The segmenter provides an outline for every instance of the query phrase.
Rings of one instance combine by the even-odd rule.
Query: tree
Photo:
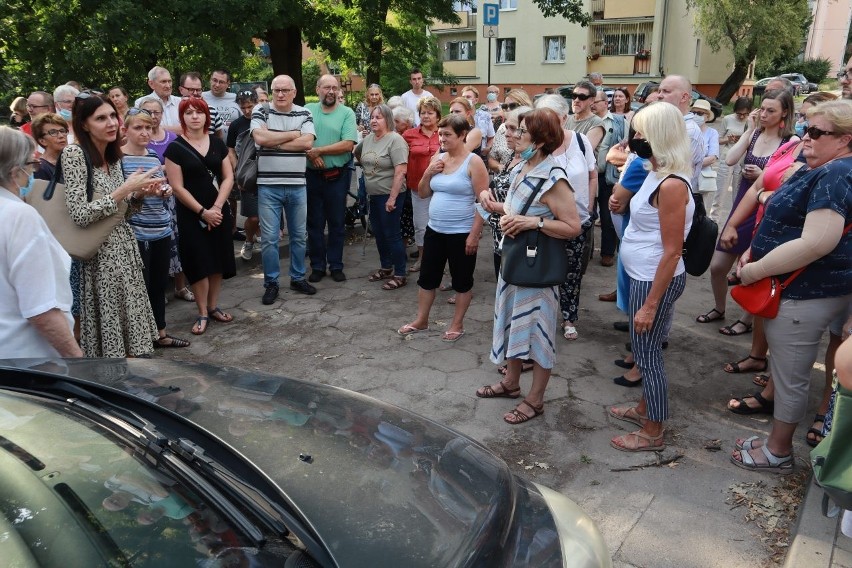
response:
[[[770,60],[792,49],[799,49],[809,27],[811,18],[807,0],[687,0],[688,7],[695,11],[697,27],[703,34],[708,45],[716,52],[724,47],[730,49],[734,56],[733,70],[724,82],[716,98],[725,105],[734,96],[747,76],[748,67],[755,59]]]

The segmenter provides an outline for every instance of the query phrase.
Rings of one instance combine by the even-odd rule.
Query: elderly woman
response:
[[[106,239],[95,256],[82,262],[81,327],[80,345],[87,357],[116,357],[143,356],[151,353],[158,334],[143,280],[143,267],[134,235],[126,220],[122,219]],[[73,111],[73,129],[77,136],[76,144],[68,146],[62,153],[60,161],[66,184],[66,200],[71,219],[82,227],[119,213],[119,204],[126,200],[138,206],[142,198],[160,193],[162,181],[153,178],[161,171],[159,167],[133,174],[125,180],[121,166],[118,118],[112,103],[101,94],[81,93],[75,100]],[[91,201],[87,194],[87,181],[90,167],[94,192]]]
[[[803,152],[809,168],[801,168],[781,186],[767,203],[765,213],[748,251],[740,262],[738,274],[744,285],[751,284],[761,279],[774,276],[784,281],[793,273],[799,273],[781,292],[781,302],[777,318],[764,320],[764,331],[771,351],[770,368],[775,387],[775,401],[772,427],[768,438],[752,437],[746,440],[737,440],[731,459],[734,464],[747,469],[786,472],[793,469],[792,437],[797,426],[807,412],[810,375],[823,334],[833,319],[843,317],[852,299],[852,236],[848,232],[852,211],[852,107],[844,100],[821,103],[808,111],[809,126],[804,139]]]
[[[364,136],[371,132],[372,111],[379,105],[384,103],[384,98],[382,90],[379,85],[374,83],[369,85],[365,95],[365,99],[357,104],[355,109],[356,123],[358,131]]]
[[[39,167],[35,174],[35,179],[52,180],[59,157],[63,150],[68,144],[68,122],[56,113],[47,113],[37,116],[32,123],[32,131],[33,137],[44,150],[39,162]]]
[[[406,179],[406,185],[411,194],[415,243],[418,249],[417,253],[418,261],[411,267],[410,272],[420,271],[425,232],[429,221],[430,198],[420,195],[418,189],[420,181],[432,158],[436,153],[440,146],[438,135],[438,122],[441,118],[442,107],[440,101],[433,97],[424,97],[418,101],[418,110],[420,118],[420,126],[404,131],[403,136],[409,147],[409,158]]]
[[[441,340],[454,343],[465,334],[464,318],[472,297],[473,278],[479,241],[484,219],[475,212],[474,204],[477,195],[487,190],[488,176],[483,162],[475,157],[465,146],[465,137],[471,127],[466,119],[457,115],[448,115],[438,123],[442,151],[433,158],[420,180],[418,191],[423,198],[432,197],[429,207],[429,222],[425,232],[421,273],[418,282],[418,312],[414,321],[399,328],[398,333],[404,336],[428,330],[430,311],[445,268],[449,264],[452,285],[457,297],[454,316]]]
[[[500,223],[505,238],[514,238],[522,231],[539,229],[548,236],[563,239],[573,238],[580,234],[580,222],[572,190],[568,184],[564,170],[558,167],[552,154],[563,144],[564,134],[558,115],[550,109],[543,108],[519,115],[520,126],[515,133],[515,150],[523,159],[513,170],[505,203],[498,203],[488,191],[480,192],[480,200],[485,210],[503,215]],[[476,395],[482,398],[502,397],[515,399],[520,397],[520,377],[524,360],[532,359],[534,365],[532,386],[527,395],[512,411],[504,415],[504,420],[512,425],[520,424],[543,414],[544,393],[554,365],[559,301],[558,287],[530,288],[508,284],[499,276],[497,285],[491,359],[496,364],[508,359],[508,368],[504,379],[493,385],[487,385],[477,390]],[[535,196],[524,216],[519,214],[535,192]]]
[[[407,130],[414,127],[414,114],[412,110],[407,107],[399,106],[391,110],[392,111],[394,122],[394,128],[397,133],[401,135]]]
[[[499,171],[502,165],[511,153],[508,150],[506,141],[507,137],[506,129],[502,125],[504,114],[522,106],[533,107],[532,101],[529,95],[523,89],[512,89],[507,95],[504,103],[500,107],[505,106],[506,111],[501,111],[500,122],[499,126],[495,124],[496,131],[488,158],[488,168],[493,172]]]
[[[363,167],[366,190],[370,206],[370,218],[380,258],[380,268],[368,277],[369,282],[385,281],[381,289],[394,290],[407,285],[407,276],[405,247],[401,238],[400,219],[403,207],[405,188],[404,183],[409,151],[407,145],[401,135],[392,130],[393,118],[391,108],[381,103],[373,111],[370,132],[356,147],[354,153]]]
[[[75,88],[66,84],[60,86],[55,89],[53,94],[56,111],[62,118],[68,122],[71,122],[72,118],[72,110],[75,100],[75,98],[80,92]]]
[[[72,335],[73,320],[70,313],[72,298],[69,282],[71,259],[49,230],[43,219],[35,210],[20,199],[21,190],[31,185],[34,170],[38,162],[34,161],[35,144],[31,137],[9,127],[0,127],[0,249],[7,252],[0,257],[0,297],[4,298],[0,312],[0,358],[82,357],[83,353]]]
[[[625,230],[621,245],[621,257],[630,282],[628,314],[631,320],[630,332],[634,358],[643,378],[643,394],[636,406],[613,407],[608,411],[612,417],[637,425],[641,430],[613,438],[610,445],[621,451],[658,451],[664,449],[664,422],[669,418],[668,383],[662,357],[662,337],[675,302],[683,292],[686,280],[684,264],[681,257],[684,240],[690,229],[695,207],[687,180],[692,176],[691,151],[682,114],[675,106],[667,103],[654,103],[636,114],[633,120],[634,137],[630,142],[631,149],[638,157],[650,160],[651,169],[641,188],[630,201],[630,221]],[[624,207],[615,212],[623,213]]]
[[[222,281],[235,276],[236,270],[231,233],[228,199],[234,180],[233,171],[225,143],[217,136],[208,133],[211,120],[208,106],[202,98],[184,98],[179,105],[179,118],[183,132],[166,150],[166,175],[177,198],[177,220],[180,234],[179,249],[184,271],[194,293],[198,314],[191,331],[195,336],[205,333],[210,319],[222,323],[230,323],[233,319],[232,315],[223,311],[218,304]]]

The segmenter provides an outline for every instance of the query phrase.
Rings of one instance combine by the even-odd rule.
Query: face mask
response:
[[[521,159],[526,161],[533,157],[538,149],[531,145],[521,152],[520,155]]]
[[[807,129],[809,125],[807,121],[803,123],[796,123],[794,126],[796,134],[799,138],[803,137],[806,129]]]
[[[497,99],[497,94],[492,92],[487,94],[487,98],[488,102],[495,102]]]
[[[59,109],[58,113],[66,122],[70,122],[72,119],[72,113],[70,110],[62,108],[63,109]]]
[[[694,114],[694,121],[696,125],[701,126],[705,123],[705,119],[703,115]]]
[[[650,159],[653,155],[651,145],[644,139],[640,139],[634,138],[629,141],[628,145],[631,151],[635,153],[639,157],[643,159]]]
[[[34,174],[30,172],[28,179],[27,185],[25,186],[19,187],[19,196],[22,200],[27,194],[29,194],[32,188],[34,181]]]

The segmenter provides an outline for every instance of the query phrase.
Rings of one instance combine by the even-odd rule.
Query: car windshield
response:
[[[262,561],[263,554],[188,487],[161,469],[150,464],[136,446],[131,446],[109,431],[79,415],[64,402],[52,402],[22,394],[0,392],[0,532],[3,536],[4,565],[75,566],[249,566]]]

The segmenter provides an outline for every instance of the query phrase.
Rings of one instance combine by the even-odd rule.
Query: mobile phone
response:
[[[208,224],[203,220],[199,220],[199,223],[202,229],[206,229],[208,228]]]

